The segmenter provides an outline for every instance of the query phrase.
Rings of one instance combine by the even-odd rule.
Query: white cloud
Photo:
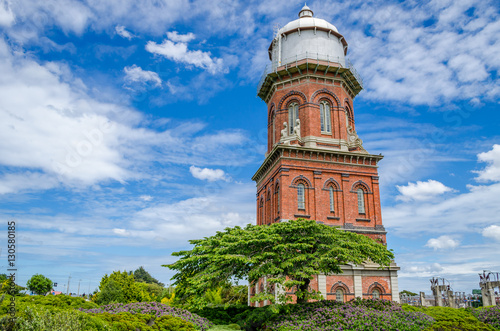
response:
[[[417,105],[433,105],[446,103],[455,100],[470,100],[474,98],[496,100],[500,94],[497,81],[494,77],[500,72],[500,59],[494,55],[500,53],[500,44],[497,39],[500,32],[499,14],[493,1],[472,0],[470,1],[428,1],[399,3],[370,1],[353,1],[342,3],[325,2],[314,10],[318,13],[334,13],[351,12],[348,17],[337,14],[333,17],[326,17],[330,22],[342,21],[347,28],[340,31],[346,38],[349,43],[350,56],[359,72],[363,75],[366,91],[360,96],[369,100],[389,100]]]
[[[10,1],[5,0],[1,0],[0,3],[0,26],[8,27],[14,23],[15,19],[15,18],[10,6]]]
[[[488,227],[484,229],[483,228],[482,235],[485,237],[491,238],[495,240],[500,241],[500,226],[496,225],[492,225]]]
[[[201,180],[206,180],[210,182],[212,182],[220,180],[227,181],[229,180],[227,176],[223,170],[219,169],[199,168],[194,166],[190,166],[189,170],[193,177],[194,177]]]
[[[168,59],[179,63],[183,63],[189,66],[193,66],[204,69],[212,74],[221,73],[226,73],[227,71],[221,58],[212,58],[210,52],[205,52],[198,50],[195,51],[189,50],[185,41],[181,41],[177,42],[165,39],[161,44],[157,44],[153,41],[149,41],[146,46],[146,50],[151,53],[161,55]],[[188,37],[171,33],[176,40],[190,40]]]
[[[148,202],[153,200],[153,197],[149,195],[141,195],[139,198],[144,201]]]
[[[125,27],[120,25],[117,25],[115,28],[116,33],[122,37],[127,39],[130,40],[135,37],[133,34],[128,31],[127,31]]]
[[[55,62],[47,62],[42,65],[21,53],[13,53],[8,45],[0,38],[0,137],[0,166],[10,167],[17,175],[0,176],[0,193],[13,193],[25,190],[46,189],[62,185],[70,188],[84,187],[109,181],[123,182],[152,175],[154,170],[147,166],[150,161],[164,162],[171,165],[200,163],[209,164],[240,164],[250,162],[241,156],[250,152],[236,148],[246,138],[242,131],[230,130],[205,134],[199,133],[204,125],[185,123],[161,132],[141,127],[146,121],[141,113],[124,106],[103,101],[90,95],[87,86],[72,73],[68,66]],[[144,72],[133,68],[129,72],[138,80]],[[210,147],[201,148],[203,141],[212,143]],[[149,76],[146,71],[146,77],[158,82],[153,75]],[[122,98],[117,92],[116,99]],[[229,136],[231,141],[223,140]],[[227,153],[229,147],[233,152]]]
[[[127,230],[119,228],[114,228],[113,231],[113,233],[117,234],[117,235],[126,237],[130,236],[130,232],[127,231]]]
[[[497,200],[500,195],[500,183],[492,183],[494,184],[476,186],[468,185],[469,192],[461,193],[447,199],[435,201],[426,200],[410,199],[394,206],[384,208],[384,224],[392,231],[396,234],[435,233],[449,233],[451,228],[456,233],[479,232],[479,228],[496,224],[497,220],[491,216],[500,214],[500,205]],[[480,153],[478,159],[489,159],[494,154]]]
[[[142,68],[137,66],[135,64],[131,66],[123,69],[126,74],[125,81],[129,83],[146,83],[151,82],[155,86],[159,87],[162,83],[162,81],[157,73],[150,71],[143,70]]]
[[[435,249],[433,250],[449,249],[453,249],[459,246],[460,242],[457,240],[447,235],[444,235],[437,238],[430,238],[425,246],[428,247]]]
[[[433,180],[429,180],[426,182],[418,181],[415,183],[410,183],[406,186],[396,186],[399,191],[402,194],[396,198],[399,200],[405,201],[418,200],[427,200],[432,199],[447,192],[453,191],[454,190],[437,181]]]
[[[485,182],[492,181],[496,182],[500,181],[500,145],[494,144],[492,150],[487,152],[480,153],[478,156],[479,161],[488,163],[487,167],[483,170],[479,171],[474,171],[480,175],[475,179],[479,182]]]
[[[192,40],[195,39],[195,35],[194,34],[190,32],[184,35],[180,34],[179,35],[177,31],[172,31],[174,32],[167,32],[167,38],[174,42],[178,42],[187,43]]]

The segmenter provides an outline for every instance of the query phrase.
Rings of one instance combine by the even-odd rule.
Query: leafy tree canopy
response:
[[[52,289],[53,282],[48,278],[44,276],[39,274],[35,274],[28,280],[27,284],[27,288],[31,291],[39,295],[44,295]]]
[[[133,272],[133,275],[136,281],[143,282],[150,284],[156,284],[162,286],[160,287],[164,287],[164,284],[157,280],[157,279],[153,277],[141,266]]]
[[[210,237],[189,242],[195,246],[192,250],[176,252],[172,255],[181,257],[176,263],[164,266],[177,271],[173,278],[177,297],[189,298],[191,306],[200,307],[206,304],[205,294],[208,290],[221,287],[231,279],[247,279],[251,283],[255,283],[266,275],[268,284],[275,285],[279,288],[294,289],[298,302],[304,302],[312,298],[319,298],[319,294],[308,292],[309,284],[314,275],[323,274],[342,273],[341,266],[349,263],[362,264],[371,261],[383,267],[389,265],[394,257],[393,253],[384,246],[365,236],[319,224],[312,220],[299,220],[277,223],[267,226],[248,225],[244,228],[238,227],[228,228]],[[252,300],[257,301],[268,299],[274,302],[275,297],[267,288],[264,291],[254,296]],[[287,297],[282,293],[278,299],[282,303]]]
[[[95,295],[93,300],[99,305],[113,303],[125,303],[146,301],[150,301],[151,298],[145,289],[142,283],[135,282],[134,276],[129,274],[125,271],[122,272],[116,271],[108,276],[107,274],[102,278],[99,287],[100,292]]]
[[[402,295],[406,294],[408,296],[416,296],[419,294],[406,290],[404,290],[400,292],[400,295]]]

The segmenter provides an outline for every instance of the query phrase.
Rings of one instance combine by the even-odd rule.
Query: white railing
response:
[[[362,88],[363,84],[362,79],[350,61],[344,57],[332,56],[327,54],[323,54],[308,52],[295,56],[283,59],[278,63],[278,61],[274,61],[268,64],[265,68],[260,80],[258,84],[257,91],[261,91],[260,90],[268,74],[275,72],[279,70],[286,70],[289,68],[298,66],[300,61],[301,63],[304,59],[305,61],[312,60],[311,63],[316,64],[320,62],[325,62],[329,66],[347,68],[351,71],[353,75],[358,81]]]

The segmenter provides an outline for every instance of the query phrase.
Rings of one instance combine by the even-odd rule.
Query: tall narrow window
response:
[[[321,132],[324,133],[331,133],[331,116],[330,107],[329,103],[325,101],[321,101],[320,104],[321,127]]]
[[[377,299],[380,298],[380,294],[379,290],[375,289],[372,292],[372,297],[373,299]]]
[[[298,105],[297,103],[294,103],[290,104],[288,112],[289,116],[289,121],[288,125],[289,129],[289,134],[293,134],[293,130],[296,123],[296,120],[299,118],[298,113]]]
[[[280,212],[280,193],[279,186],[276,186],[276,202],[275,204],[277,209],[276,213],[277,217],[279,216]]]
[[[260,204],[261,220],[261,225],[264,224],[264,201],[263,197],[261,197]]]
[[[344,291],[342,289],[338,288],[336,291],[336,301],[339,302],[344,302]]]
[[[358,212],[361,214],[365,214],[365,206],[364,191],[360,188],[357,189],[358,207]]]
[[[334,194],[334,190],[332,186],[331,187],[330,185],[329,190],[330,211],[333,212],[335,211],[335,207]]]
[[[303,184],[299,184],[297,187],[297,193],[298,209],[305,209],[305,187]]]

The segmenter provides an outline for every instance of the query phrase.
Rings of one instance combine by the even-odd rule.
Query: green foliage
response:
[[[402,290],[404,291],[400,291],[400,295],[402,295],[406,294],[408,296],[416,296],[419,294],[406,290]]]
[[[476,309],[471,309],[471,313],[479,320],[491,326],[497,330],[500,330],[500,306],[492,306],[488,307],[483,307]]]
[[[44,276],[39,274],[34,274],[27,282],[27,288],[31,291],[39,295],[44,295],[52,289],[52,285],[53,285],[52,281],[48,278]]]
[[[41,331],[69,331],[92,330],[100,331],[111,330],[105,322],[90,315],[74,310],[50,310],[43,306],[29,305],[18,312],[17,318],[13,329],[19,331],[30,331],[34,330]],[[8,324],[8,316],[4,316],[0,321],[0,327],[4,330],[9,328]]]
[[[31,306],[43,307],[52,311],[59,310],[72,310],[77,308],[90,309],[99,307],[94,303],[85,301],[83,298],[77,298],[64,295],[50,295],[46,296],[22,296],[16,297],[16,309],[20,311],[24,310],[26,307]],[[0,305],[0,316],[7,314],[11,296],[7,295]]]
[[[160,286],[160,287],[164,287],[164,284],[160,282],[149,274],[145,269],[141,266],[133,272],[133,275],[136,281],[151,284],[156,284]]]
[[[476,330],[481,331],[490,331],[494,330],[492,327],[480,321],[467,309],[457,309],[446,307],[416,307],[407,305],[403,305],[402,308],[406,311],[417,311],[422,312],[434,318],[437,321],[429,328],[425,331],[448,331],[455,330],[472,331]]]
[[[230,324],[228,325],[217,325],[207,330],[208,331],[228,331],[237,330],[241,330],[240,326],[237,324]]]
[[[151,297],[146,288],[146,284],[135,282],[134,276],[129,274],[125,271],[122,272],[116,271],[108,276],[107,274],[102,278],[99,287],[100,291],[94,296],[93,300],[100,305],[114,303],[127,303],[134,302],[151,301]]]
[[[287,289],[295,289],[298,303],[320,298],[320,294],[308,292],[309,284],[314,275],[322,273],[328,274],[341,273],[341,266],[348,263],[361,264],[369,260],[382,266],[388,266],[394,256],[386,247],[365,236],[319,224],[312,220],[298,220],[280,223],[275,223],[269,226],[254,226],[227,228],[222,232],[217,232],[214,236],[198,240],[189,240],[195,246],[192,250],[173,253],[181,258],[173,264],[164,266],[177,271],[174,277],[177,297],[187,300],[192,307],[204,307],[208,302],[204,294],[210,289],[221,287],[231,279],[241,280],[247,278],[252,283],[265,276],[271,287],[277,284]],[[275,297],[268,288],[253,297],[253,301],[268,300],[274,303]],[[279,302],[284,302],[288,296],[284,294],[279,297]]]
[[[220,325],[235,324],[241,321],[247,317],[250,311],[257,308],[246,306],[248,305],[243,305],[238,305],[225,306],[211,307],[205,307],[201,309],[197,310],[192,310],[192,312],[200,316],[208,319],[215,324]]]
[[[181,318],[168,315],[157,317],[151,315],[141,314],[134,314],[126,312],[123,312],[118,314],[102,313],[92,315],[104,321],[111,326],[113,330],[125,331],[126,330],[134,331],[139,330],[143,331],[150,330],[181,331],[196,331],[194,324],[183,320]]]
[[[2,280],[0,280],[0,293],[18,296],[23,296],[25,295],[21,293],[21,291],[27,289],[23,287],[16,284],[10,278],[6,278]],[[11,285],[13,284],[14,286]]]

